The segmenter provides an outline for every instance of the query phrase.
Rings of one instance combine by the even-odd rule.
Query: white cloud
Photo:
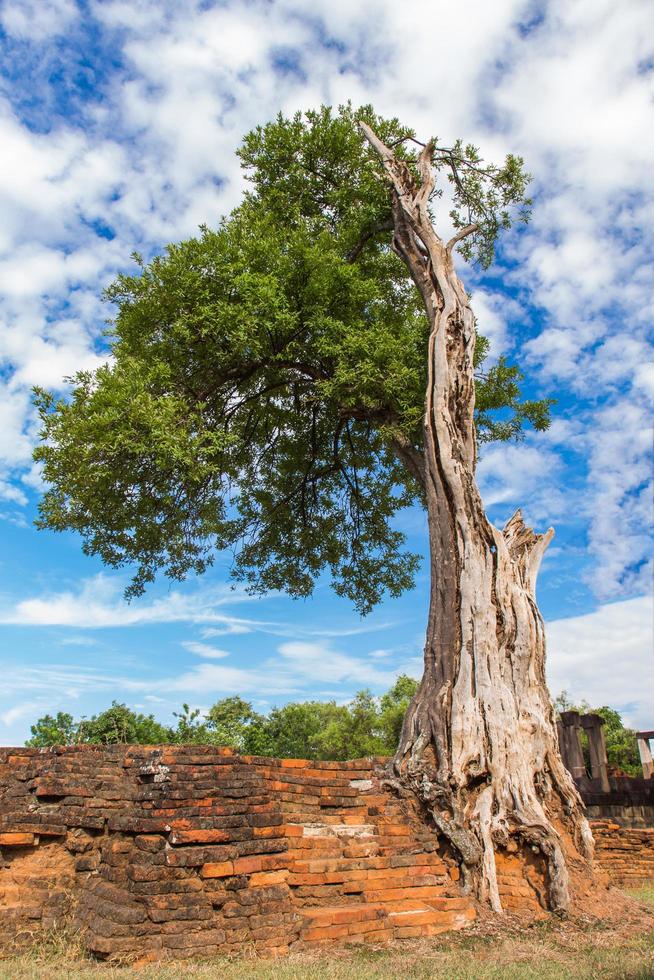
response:
[[[191,653],[204,658],[211,659],[222,659],[230,656],[228,651],[221,650],[204,643],[193,641],[183,641],[182,646]]]
[[[506,297],[502,294],[491,293],[486,290],[477,288],[472,294],[472,303],[477,321],[477,330],[490,341],[489,357],[494,360],[500,355],[505,353],[508,341],[508,334],[506,318],[508,303]]]
[[[32,701],[27,701],[16,704],[6,711],[0,714],[0,720],[8,727],[18,720],[24,717],[32,715],[44,706],[44,700],[34,700]]]
[[[74,589],[49,593],[13,602],[5,597],[0,606],[0,624],[39,627],[51,626],[93,630],[161,623],[183,622],[207,625],[200,631],[204,640],[217,636],[246,634],[255,631],[277,636],[289,636],[298,639],[320,637],[328,638],[353,636],[385,630],[390,625],[387,620],[373,620],[342,627],[305,626],[296,622],[264,620],[234,615],[220,610],[232,604],[257,601],[241,588],[225,586],[199,589],[194,593],[172,591],[157,599],[136,599],[129,603],[122,598],[120,581],[101,573],[79,583]],[[196,649],[214,650],[210,645],[189,641]]]
[[[82,634],[80,635],[76,635],[63,637],[58,641],[60,646],[88,647],[92,647],[98,645],[98,640],[93,637]]]
[[[242,667],[202,663],[176,676],[148,680],[147,684],[136,679],[125,682],[131,689],[145,688],[163,693],[177,692],[184,697],[202,693],[216,697],[233,694],[250,695],[265,691],[267,695],[283,698],[309,696],[308,691],[315,691],[317,685],[329,685],[329,691],[320,690],[322,696],[350,697],[357,690],[366,687],[380,693],[389,688],[401,672],[419,677],[422,667],[421,658],[415,657],[381,670],[364,655],[360,657],[339,651],[327,642],[292,641],[280,644],[274,657],[269,657],[252,667]]]
[[[548,651],[547,673],[550,690],[553,696],[565,690],[573,701],[587,700],[593,707],[608,705],[622,712],[626,723],[638,729],[650,729],[654,718],[654,694],[651,683],[654,670],[654,600],[647,596],[601,606],[594,612],[586,615],[552,621],[546,624]]]
[[[485,507],[501,508],[505,520],[520,506],[523,510],[527,521],[551,521],[560,514],[564,506],[563,496],[558,486],[561,459],[552,449],[543,444],[520,443],[483,446],[477,476]]]
[[[650,411],[627,398],[597,412],[596,426],[589,435],[589,472],[590,498],[587,503],[587,515],[589,522],[589,549],[596,560],[591,575],[596,594],[606,598],[618,595],[650,591],[653,579],[651,537],[654,515],[654,479],[651,456],[653,431]]]
[[[79,590],[56,593],[42,597],[26,599],[0,609],[0,623],[27,626],[57,626],[96,629],[133,626],[150,623],[181,622],[232,624],[251,626],[251,622],[217,611],[223,605],[246,601],[249,597],[239,590],[226,587],[206,590],[194,596],[173,591],[161,598],[141,602],[136,600],[129,604],[122,599],[118,582],[100,574],[82,581]]]
[[[64,33],[79,12],[75,0],[5,0],[0,16],[0,22],[8,35],[19,38],[41,41],[51,36]]]
[[[327,642],[292,641],[280,645],[279,652],[282,659],[281,666],[282,670],[290,670],[291,676],[298,676],[314,682],[334,682],[382,687],[389,687],[395,676],[395,670],[380,670],[364,660],[335,651]]]
[[[0,478],[0,498],[21,505],[25,505],[27,502],[27,498],[24,492],[14,484]]]
[[[254,627],[241,621],[233,621],[225,624],[219,627],[208,627],[202,630],[201,635],[206,639],[212,638],[218,636],[240,634],[252,632]]]
[[[7,697],[22,696],[29,692],[40,692],[54,700],[75,700],[84,694],[98,692],[113,691],[129,683],[129,679],[123,679],[112,674],[82,665],[59,664],[55,663],[39,664],[28,667],[8,663],[6,659],[1,663],[4,671],[3,694]]]
[[[418,678],[423,670],[420,655],[390,660],[391,651],[376,649],[356,657],[324,641],[285,641],[273,654],[248,667],[203,662],[181,672],[156,676],[150,664],[147,676],[125,675],[81,665],[51,664],[26,667],[3,663],[5,696],[26,699],[9,708],[2,717],[6,724],[54,704],[70,707],[70,701],[95,694],[126,696],[137,693],[155,704],[197,697],[214,699],[232,694],[258,697],[264,690],[268,698],[283,700],[315,696],[316,689],[321,695],[347,699],[364,686],[378,693],[388,689],[401,672]],[[635,727],[650,728],[654,710],[654,699],[647,681],[652,674],[654,614],[654,601],[648,597],[642,597],[600,606],[594,613],[547,622],[548,654],[548,682],[553,696],[565,689],[574,700],[586,700],[594,706],[609,705],[621,711],[627,723]],[[190,652],[209,660],[226,657],[228,653],[191,640],[182,644]],[[385,662],[383,670],[376,662],[382,658]]]

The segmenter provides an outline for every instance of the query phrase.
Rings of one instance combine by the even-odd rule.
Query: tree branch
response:
[[[328,374],[312,365],[302,362],[291,361],[274,358],[271,362],[272,366],[276,366],[296,371],[305,376],[315,381],[325,380],[329,378]]]
[[[385,162],[391,162],[395,160],[395,157],[391,150],[376,134],[368,124],[359,119],[358,125],[367,140]]]
[[[421,179],[421,185],[415,197],[418,206],[424,217],[428,220],[428,216],[426,210],[428,202],[435,185],[435,180],[432,162],[434,147],[433,141],[430,140],[424,147],[420,153],[418,162]]]
[[[389,218],[362,236],[354,247],[347,253],[345,261],[349,264],[353,264],[356,260],[368,241],[382,231],[393,230],[394,225],[393,220]]]
[[[392,437],[391,446],[400,460],[414,477],[423,491],[426,490],[425,464],[423,454],[413,446],[403,433],[398,432]]]
[[[455,244],[477,231],[478,231],[480,226],[476,223],[472,223],[459,230],[446,244],[446,251],[450,253]]]

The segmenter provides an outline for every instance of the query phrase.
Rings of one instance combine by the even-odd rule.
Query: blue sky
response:
[[[499,525],[519,506],[540,530],[554,524],[557,534],[543,564],[538,595],[548,625],[550,689],[620,708],[634,726],[653,727],[651,582],[652,470],[651,396],[654,389],[651,343],[654,229],[651,6],[647,0],[565,0],[537,3],[520,0],[416,0],[409,8],[392,0],[258,0],[217,3],[182,0],[6,0],[0,6],[0,199],[0,666],[6,679],[0,690],[0,744],[21,744],[36,716],[56,709],[87,716],[117,698],[167,720],[183,700],[201,708],[228,694],[241,693],[263,710],[275,703],[307,697],[346,699],[363,686],[381,693],[402,670],[419,676],[427,590],[423,573],[413,591],[362,620],[321,581],[312,599],[297,603],[280,595],[254,600],[230,588],[224,561],[203,578],[172,587],[164,580],[128,607],[120,597],[128,577],[84,556],[76,536],[37,532],[32,526],[42,482],[30,456],[38,432],[29,394],[34,383],[64,392],[64,377],[104,361],[102,291],[137,249],[147,257],[231,210],[243,187],[234,152],[244,132],[278,112],[350,100],[399,117],[423,135],[472,140],[492,159],[510,151],[522,154],[534,176],[535,211],[530,227],[507,236],[488,274],[461,269],[472,292],[481,331],[491,337],[493,357],[503,353],[524,365],[532,395],[557,397],[552,428],[518,446],[486,446],[478,473],[490,517]],[[400,520],[415,547],[426,550],[423,516],[411,510]]]

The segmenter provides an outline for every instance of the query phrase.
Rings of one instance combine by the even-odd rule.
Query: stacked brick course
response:
[[[601,867],[608,873],[612,880],[630,886],[654,882],[654,828],[637,827],[633,828],[621,826],[614,822],[605,820],[591,822],[596,846],[596,858]]]
[[[35,937],[69,910],[85,932],[87,945],[100,957],[132,956],[175,957],[231,952],[247,948],[275,953],[308,946],[426,936],[465,926],[475,918],[474,902],[461,891],[458,865],[444,843],[408,801],[399,799],[383,785],[385,759],[340,763],[243,757],[209,746],[78,746],[57,750],[0,749],[0,947]],[[545,892],[543,874],[537,856],[530,865],[510,851],[497,855],[500,887],[505,908],[539,910]],[[616,849],[600,844],[599,852],[621,872],[627,867],[612,857]],[[652,850],[652,836],[643,841]]]

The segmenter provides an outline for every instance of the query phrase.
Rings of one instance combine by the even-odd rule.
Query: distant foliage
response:
[[[136,713],[123,704],[113,701],[110,707],[100,714],[74,721],[70,714],[60,712],[54,717],[46,715],[39,719],[31,727],[32,737],[26,744],[32,747],[41,747],[55,745],[67,745],[80,743],[93,744],[112,744],[121,743],[144,744],[156,744],[169,741],[171,729],[158,723],[153,716]]]
[[[75,720],[69,713],[45,714],[31,726],[32,737],[25,743],[32,747],[80,744],[208,744],[231,747],[239,753],[280,758],[304,758],[339,761],[373,755],[392,755],[398,746],[404,714],[419,683],[412,678],[402,674],[390,689],[379,698],[362,689],[349,703],[339,704],[335,700],[294,702],[272,708],[267,715],[254,710],[251,703],[238,696],[227,697],[216,702],[205,714],[184,704],[180,712],[173,713],[177,724],[169,726],[160,723],[151,715],[141,714],[116,701],[106,710],[89,718]],[[620,714],[610,707],[591,708],[585,700],[576,706],[563,691],[555,700],[556,711],[576,710],[583,714],[592,711],[605,719],[604,729],[609,766],[634,776],[642,774],[634,731],[624,726]]]
[[[153,716],[140,714],[115,701],[107,710],[88,719],[74,720],[70,714],[60,712],[54,717],[46,714],[31,726],[32,737],[26,744],[32,747],[79,744],[187,744],[191,743],[227,746],[245,754],[287,758],[310,758],[324,760],[342,760],[373,755],[391,755],[396,749],[406,708],[417,687],[417,681],[402,674],[389,691],[379,698],[364,689],[348,704],[314,701],[289,703],[264,715],[255,711],[250,703],[236,696],[218,700],[205,715],[185,703],[176,715],[176,726],[161,725]]]
[[[642,776],[642,767],[638,751],[635,731],[625,726],[618,711],[607,706],[592,708],[587,701],[583,701],[579,704],[574,704],[568,697],[567,692],[563,691],[554,701],[557,712],[575,710],[581,714],[592,713],[600,715],[604,720],[604,733],[609,767],[620,770],[630,776]],[[587,747],[582,738],[582,744],[586,754]]]

